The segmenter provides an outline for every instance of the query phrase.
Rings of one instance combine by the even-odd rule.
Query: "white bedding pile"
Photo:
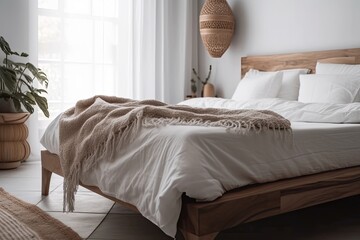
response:
[[[134,142],[125,148],[119,146],[115,159],[101,162],[92,172],[82,172],[81,181],[85,184],[98,186],[104,193],[135,205],[145,217],[157,225],[168,235],[175,236],[178,218],[181,208],[181,197],[183,193],[190,197],[203,201],[213,200],[219,197],[227,190],[254,183],[259,183],[358,165],[360,160],[360,124],[328,124],[332,123],[360,123],[360,103],[344,104],[307,104],[277,99],[255,100],[243,102],[216,98],[199,98],[185,101],[181,104],[199,107],[268,109],[277,112],[292,121],[292,137],[279,139],[279,134],[270,130],[260,134],[252,133],[245,136],[227,132],[222,128],[212,128],[196,126],[167,126],[159,128],[143,128]],[[51,152],[58,153],[58,117],[48,128],[41,143]]]
[[[347,104],[319,103],[304,103],[296,101],[289,101],[277,98],[258,99],[246,100],[242,101],[218,98],[195,98],[179,103],[182,104],[197,107],[212,107],[217,108],[240,109],[262,109],[271,110],[281,115],[291,121],[302,122],[338,123],[360,123],[360,102],[356,102]]]

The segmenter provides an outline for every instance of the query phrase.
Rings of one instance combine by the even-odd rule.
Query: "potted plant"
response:
[[[31,114],[34,112],[34,106],[38,106],[47,118],[49,116],[47,99],[40,94],[47,93],[45,89],[35,87],[34,85],[36,80],[47,89],[48,83],[48,79],[45,73],[40,69],[36,67],[30,62],[25,63],[19,62],[15,62],[9,59],[9,56],[15,55],[21,57],[27,57],[28,53],[19,53],[12,51],[9,45],[1,35],[0,40],[0,47],[5,56],[3,63],[0,67],[0,99],[3,110],[0,107],[0,112],[22,112],[25,110]],[[14,109],[11,108],[13,104]]]
[[[0,67],[0,156],[0,169],[9,169],[18,167],[22,161],[26,160],[30,153],[30,146],[26,140],[28,135],[28,131],[25,122],[31,113],[32,114],[36,105],[40,108],[47,118],[49,115],[47,99],[40,94],[47,93],[45,89],[48,85],[48,78],[44,72],[29,62],[25,63],[21,62],[16,62],[10,59],[9,56],[27,57],[28,53],[19,53],[11,50],[11,48],[4,38],[0,35],[0,47],[5,56]],[[36,82],[38,82],[45,88],[36,88]]]
[[[201,97],[213,97],[215,96],[215,92],[214,87],[211,83],[208,83],[209,80],[211,75],[212,68],[211,64],[209,67],[209,71],[207,76],[204,81],[202,80],[197,72],[194,68],[192,69],[193,73],[198,81],[202,84],[201,93]],[[196,87],[195,82],[192,78],[191,80],[192,84],[192,89],[195,84],[195,87]],[[195,89],[196,92],[196,88],[195,88]]]

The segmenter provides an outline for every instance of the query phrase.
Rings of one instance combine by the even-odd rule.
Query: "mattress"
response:
[[[135,205],[144,216],[157,225],[168,235],[174,236],[176,232],[176,226],[181,208],[181,197],[183,193],[200,201],[211,201],[221,196],[225,191],[255,183],[261,183],[342,168],[360,165],[360,124],[344,124],[292,122],[292,134],[281,133],[277,131],[267,130],[261,133],[251,132],[245,135],[228,132],[222,128],[214,128],[195,126],[168,126],[157,128],[143,128],[133,143],[123,148],[119,145],[115,158],[101,163],[90,172],[83,172],[80,179],[84,184],[97,186],[105,193],[121,200]],[[52,153],[59,154],[58,129],[59,116],[49,126],[42,139],[42,144]]]

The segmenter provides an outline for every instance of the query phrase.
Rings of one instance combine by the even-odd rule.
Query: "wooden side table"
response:
[[[16,168],[24,161],[29,157],[30,151],[30,146],[26,140],[28,136],[28,129],[25,122],[31,114],[27,113],[0,113],[0,169],[9,169]]]

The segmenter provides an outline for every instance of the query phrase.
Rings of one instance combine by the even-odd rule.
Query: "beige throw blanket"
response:
[[[63,113],[60,122],[60,155],[62,168],[64,175],[64,211],[74,211],[74,197],[78,186],[81,171],[87,171],[93,167],[100,161],[112,158],[116,150],[115,145],[123,146],[125,144],[130,144],[136,137],[141,127],[158,127],[164,125],[189,125],[223,127],[230,131],[241,133],[245,133],[250,130],[260,131],[264,129],[269,129],[286,130],[290,129],[290,122],[274,112],[266,110],[232,110],[209,108],[194,108],[186,106],[176,105],[170,105],[154,100],[139,101],[121,98],[105,96],[97,96],[80,101],[72,108]]]

